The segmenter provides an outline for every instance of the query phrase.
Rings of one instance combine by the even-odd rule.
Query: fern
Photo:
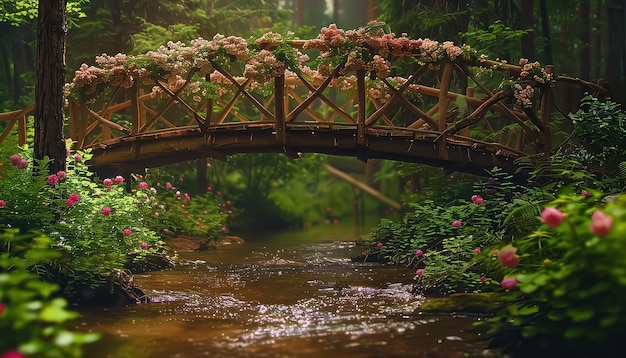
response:
[[[515,236],[523,236],[533,231],[540,222],[538,218],[542,209],[542,204],[535,202],[530,202],[515,208],[508,214],[503,223],[506,231],[507,232]]]

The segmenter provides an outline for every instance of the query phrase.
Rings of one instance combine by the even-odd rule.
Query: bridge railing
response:
[[[355,144],[367,148],[370,138],[387,136],[432,143],[439,159],[446,160],[451,144],[480,149],[516,158],[526,155],[547,153],[553,146],[549,129],[553,84],[559,81],[587,86],[594,92],[604,92],[603,88],[581,80],[554,76],[550,67],[522,60],[519,66],[486,59],[466,47],[460,48],[448,42],[441,44],[428,40],[409,40],[375,32],[366,34],[358,32],[357,40],[368,42],[355,49],[343,43],[343,51],[334,52],[337,61],[321,70],[331,51],[325,48],[334,39],[281,41],[268,44],[259,43],[259,48],[239,58],[244,42],[216,36],[212,41],[197,40],[192,46],[176,43],[134,59],[122,55],[99,58],[100,67],[83,65],[69,87],[75,91],[68,96],[67,117],[70,125],[66,127],[77,148],[106,148],[123,142],[153,140],[182,133],[197,132],[206,135],[223,131],[242,131],[253,128],[270,128],[275,134],[276,142],[285,146],[294,145],[289,134],[295,131],[353,131]],[[17,122],[25,142],[26,116],[35,106],[23,110],[0,114],[0,120],[10,120],[1,140]],[[304,54],[322,59],[314,63],[304,60]],[[370,57],[359,57],[359,51],[367,52]],[[313,70],[306,65],[317,65],[318,70]],[[354,36],[346,32],[344,40]],[[213,45],[223,46],[216,51]]]
[[[358,144],[366,145],[368,131],[382,134],[401,134],[419,137],[432,137],[440,149],[440,156],[446,157],[446,141],[462,141],[478,146],[497,146],[516,155],[537,153],[551,149],[550,136],[548,130],[550,97],[549,84],[543,87],[541,93],[532,96],[540,102],[524,107],[515,102],[514,89],[492,90],[493,84],[479,79],[479,73],[489,71],[492,83],[494,76],[518,78],[524,67],[484,60],[471,62],[461,58],[454,61],[443,61],[436,66],[415,56],[418,61],[408,75],[373,79],[371,73],[363,69],[342,75],[340,65],[330,75],[313,77],[300,72],[288,72],[275,76],[272,82],[263,84],[231,73],[221,64],[210,60],[214,72],[198,81],[197,70],[191,69],[185,78],[179,77],[174,81],[162,78],[141,82],[136,80],[130,89],[120,85],[108,87],[96,102],[72,100],[69,106],[70,137],[76,140],[78,148],[91,147],[126,137],[134,137],[161,131],[174,131],[184,127],[197,126],[204,131],[210,128],[229,128],[266,125],[275,125],[277,139],[286,143],[288,126],[299,124],[314,127],[355,127]],[[293,41],[293,46],[300,49],[305,41]],[[207,96],[203,88],[209,88],[214,92]],[[544,72],[550,77],[550,66]]]

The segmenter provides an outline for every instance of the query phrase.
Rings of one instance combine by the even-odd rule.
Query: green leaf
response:
[[[43,321],[50,322],[54,322],[61,323],[79,316],[77,313],[65,310],[66,301],[61,298],[56,298],[48,305],[41,311],[40,317]]]
[[[520,290],[524,293],[530,294],[537,290],[538,286],[537,286],[533,284],[522,284],[524,285],[520,285]]]
[[[579,322],[586,321],[590,319],[594,316],[594,312],[592,309],[586,308],[571,308],[566,311],[568,316],[575,322]]]

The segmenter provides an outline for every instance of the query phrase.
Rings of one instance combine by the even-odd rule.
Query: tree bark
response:
[[[35,118],[34,153],[34,159],[52,158],[52,162],[48,168],[51,173],[55,173],[60,170],[65,170],[66,146],[63,133],[64,115],[63,111],[64,101],[64,90],[66,65],[65,60],[65,50],[67,30],[65,0],[40,0],[38,11],[35,105]]]
[[[626,0],[608,0],[607,5],[608,41],[608,51],[606,67],[606,77],[614,94],[618,96],[618,100],[624,100],[624,91],[626,86],[623,83],[626,70],[626,26],[624,22],[626,17]]]
[[[551,38],[546,0],[540,0],[540,11],[542,30],[542,35],[544,39],[544,57],[545,64],[554,64],[552,52]]]
[[[582,0],[580,4],[579,13],[582,23],[581,42],[582,44],[579,77],[588,81],[591,77],[591,50],[590,46],[591,38],[590,19],[591,9],[590,0]]]
[[[534,30],[534,25],[535,21],[534,16],[534,0],[522,0],[520,6],[521,4],[521,13],[524,30],[528,30],[529,29]],[[532,31],[523,35],[521,39],[521,54],[523,58],[528,58],[532,63],[536,58],[534,41],[535,35],[534,31]]]

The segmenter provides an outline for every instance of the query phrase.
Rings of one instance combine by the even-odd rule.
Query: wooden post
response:
[[[357,70],[357,105],[358,109],[357,114],[357,143],[362,146],[367,146],[366,135],[366,128],[365,124],[366,118],[366,102],[365,81],[365,77],[366,71],[361,69],[362,70]]]
[[[27,121],[27,114],[28,113],[24,112],[18,121],[18,142],[20,146],[23,146],[27,144],[27,131],[26,127]]]
[[[86,101],[81,95],[80,106],[80,115],[78,121],[77,119],[78,127],[76,149],[83,149],[85,145],[88,123],[89,125],[89,109],[87,106]]]
[[[452,77],[452,72],[453,64],[447,61],[444,66],[439,95],[439,119],[438,123],[439,127],[438,130],[441,134],[447,129],[447,114],[449,101],[448,97],[448,93]],[[445,136],[440,136],[437,144],[438,150],[439,159],[447,159],[447,142]]]
[[[131,117],[132,122],[131,135],[135,136],[135,135],[139,134],[140,130],[141,130],[142,126],[140,119],[140,111],[138,97],[139,94],[137,81],[135,81],[131,90],[131,99],[130,97],[131,105],[131,113],[132,119]]]
[[[550,86],[546,85],[541,99],[540,110],[541,111],[540,116],[542,127],[540,130],[539,138],[541,139],[542,143],[541,143],[543,152],[548,153],[551,149],[551,140],[549,132],[548,132],[550,116],[551,98],[551,93]],[[546,65],[545,72],[549,75],[553,73],[553,65]]]
[[[213,99],[214,98],[211,97],[207,98],[206,107],[205,125],[208,127],[211,125],[213,109]],[[210,77],[210,74],[206,74],[205,77],[205,81],[209,83],[209,85],[211,81]]]
[[[466,88],[466,92],[465,96],[470,98],[473,97],[474,93],[474,88],[469,86]],[[463,136],[469,137],[469,126],[464,128],[460,131],[460,134]],[[467,107],[468,105],[468,113],[471,113],[470,107],[468,102]]]
[[[284,75],[274,77],[275,87],[274,91],[275,111],[275,118],[276,122],[275,124],[276,138],[278,142],[284,145],[288,144],[287,143],[286,132],[286,116],[284,104],[285,102],[285,92]]]

